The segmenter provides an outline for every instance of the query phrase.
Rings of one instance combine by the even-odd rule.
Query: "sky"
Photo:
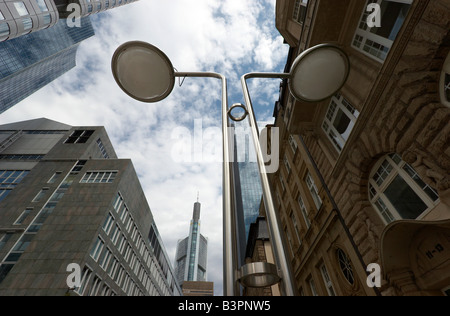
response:
[[[130,158],[137,172],[168,254],[173,265],[177,242],[188,235],[193,206],[198,194],[201,205],[201,233],[208,238],[208,281],[215,282],[215,295],[222,295],[222,166],[220,81],[216,79],[187,78],[184,82],[177,81],[171,95],[163,101],[153,104],[141,103],[130,98],[116,85],[111,72],[111,58],[116,48],[124,42],[138,40],[153,44],[167,54],[176,70],[183,72],[213,71],[223,74],[228,78],[229,104],[244,103],[240,81],[241,76],[250,72],[283,72],[289,49],[275,27],[275,0],[173,0],[167,1],[141,0],[136,2],[98,14],[91,19],[97,35],[81,43],[77,56],[77,67],[67,73],[12,108],[0,115],[0,124],[44,117],[73,126],[104,126],[119,158]],[[252,79],[248,84],[260,128],[272,119],[273,107],[279,96],[280,80]]]

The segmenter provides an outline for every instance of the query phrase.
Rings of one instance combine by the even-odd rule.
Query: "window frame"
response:
[[[357,122],[360,113],[342,94],[338,92],[331,99],[327,109],[326,113],[322,122],[322,129],[331,143],[332,143],[335,149],[340,153],[342,152]],[[339,133],[334,125],[335,121],[337,117],[340,110],[346,117],[350,119],[349,127],[347,129],[352,125],[348,133],[347,138],[344,138],[341,133]],[[333,138],[332,133],[337,139]]]
[[[447,90],[449,90],[450,91],[450,53],[449,53],[444,62],[441,74],[439,85],[439,92],[441,101],[445,106],[450,107],[450,94],[447,98]],[[449,80],[446,84],[447,79]]]
[[[360,17],[351,42],[351,46],[358,51],[368,57],[381,63],[384,63],[392,47],[394,42],[404,25],[404,22],[400,27],[398,32],[396,35],[394,40],[392,40],[370,32],[371,28],[367,25],[367,18],[371,12],[365,11],[369,4],[376,3],[381,6],[383,1],[401,3],[410,5],[405,21],[406,21],[410,9],[413,2],[413,0],[367,0],[364,7]],[[367,41],[371,41],[376,44],[381,45],[387,48],[386,55],[384,58],[379,57],[372,54],[364,50],[364,47]],[[359,48],[355,43],[358,41],[361,43]],[[365,24],[365,25],[368,28],[364,29],[360,26]],[[357,39],[358,37],[362,40]]]
[[[422,201],[427,207],[424,211],[415,218],[416,220],[422,218],[440,202],[438,192],[422,180],[412,166],[403,161],[399,155],[395,153],[391,153],[381,158],[373,167],[370,174],[368,184],[368,198],[374,208],[380,216],[385,224],[388,224],[394,221],[404,219],[397,210],[384,193],[396,177],[400,176],[406,183]],[[391,168],[390,170],[379,185],[374,178],[385,162],[387,162]],[[419,184],[415,181],[405,169],[406,166],[410,168],[421,181],[426,185],[422,189]],[[425,192],[424,188],[429,188],[438,197],[435,201]],[[379,206],[377,204],[381,199],[383,205],[379,204]],[[386,216],[387,216],[393,219],[391,220],[386,219]],[[385,207],[383,210],[378,207]]]

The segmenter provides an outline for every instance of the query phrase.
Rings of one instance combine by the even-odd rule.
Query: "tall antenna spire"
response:
[[[197,202],[199,202],[199,192],[198,190],[197,198]]]

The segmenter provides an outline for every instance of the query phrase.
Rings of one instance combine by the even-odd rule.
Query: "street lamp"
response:
[[[347,79],[350,70],[348,57],[339,47],[329,44],[322,44],[306,50],[294,61],[290,73],[250,73],[242,76],[241,81],[246,105],[236,104],[229,109],[228,102],[226,78],[221,74],[209,72],[175,72],[170,60],[161,50],[150,44],[138,41],[132,41],[121,45],[115,52],[112,59],[112,70],[115,80],[125,93],[137,100],[150,103],[162,100],[168,96],[173,89],[176,77],[207,77],[220,79],[222,83],[223,188],[224,270],[224,295],[233,296],[239,293],[237,280],[244,286],[257,287],[271,286],[281,281],[281,290],[283,295],[291,296],[297,294],[288,258],[279,218],[275,208],[259,139],[259,134],[246,80],[252,78],[272,78],[287,79],[292,94],[298,101],[317,102],[328,98],[341,89]],[[272,245],[276,266],[266,263],[253,263],[245,265],[238,270],[237,263],[235,214],[232,191],[234,182],[231,164],[230,141],[228,117],[237,122],[245,119],[248,115],[260,173],[269,234]],[[231,110],[237,107],[245,109],[243,116],[236,118],[231,115]]]

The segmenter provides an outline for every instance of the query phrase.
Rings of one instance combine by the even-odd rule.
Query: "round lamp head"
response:
[[[174,69],[169,59],[163,52],[153,45],[144,42],[136,41],[131,41],[120,46],[115,52],[112,59],[112,71],[116,81],[123,91],[133,98],[143,102],[157,102],[167,97],[173,89],[175,81]]]
[[[317,102],[327,99],[340,90],[347,80],[350,70],[350,64],[349,59],[345,52],[340,48],[334,45],[328,44],[321,44],[305,51],[296,58],[291,68],[289,83],[289,87],[292,94],[298,101]]]

